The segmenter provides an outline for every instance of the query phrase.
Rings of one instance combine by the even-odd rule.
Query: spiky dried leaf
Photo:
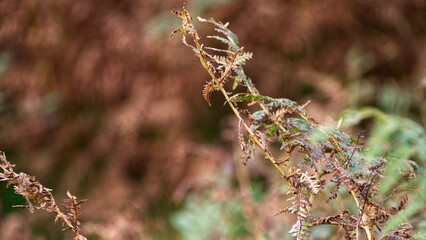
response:
[[[312,239],[310,235],[312,225],[309,218],[310,214],[308,209],[310,205],[309,200],[301,194],[296,192],[293,197],[288,200],[292,200],[292,207],[288,208],[290,212],[297,215],[297,220],[295,224],[294,224],[289,232],[294,238],[295,236],[297,240],[307,240]]]
[[[209,106],[211,106],[210,97],[211,93],[216,90],[215,89],[215,88],[213,84],[213,83],[209,82],[211,83],[207,83],[204,87],[203,92],[203,96],[204,98],[207,102]]]
[[[311,194],[315,195],[319,193],[322,188],[320,180],[318,180],[316,174],[307,172],[301,174],[300,179],[301,184],[303,184],[308,190]]]
[[[346,186],[358,205],[359,219],[344,211],[337,216],[332,216],[322,220],[339,226],[345,229],[345,239],[354,239],[359,228],[363,228],[372,240],[373,233],[369,227],[372,223],[379,229],[381,224],[386,222],[392,214],[392,211],[396,212],[407,203],[400,203],[401,207],[386,209],[373,201],[377,191],[377,179],[382,177],[381,174],[384,161],[372,164],[368,164],[361,154],[363,150],[353,138],[337,129],[323,127],[306,113],[305,109],[309,101],[305,104],[299,106],[296,102],[283,98],[273,98],[261,95],[252,82],[244,73],[243,64],[252,57],[252,53],[246,53],[239,45],[237,37],[228,28],[228,24],[223,24],[212,19],[197,18],[202,22],[212,23],[220,36],[210,36],[227,45],[224,49],[204,47],[221,54],[212,56],[205,52],[193,32],[188,32],[193,38],[197,48],[192,47],[200,52],[199,57],[204,67],[213,79],[203,90],[203,95],[210,106],[210,93],[218,89],[224,94],[229,104],[239,119],[246,119],[250,124],[246,139],[241,129],[243,120],[239,120],[238,137],[241,148],[245,154],[243,163],[253,156],[255,144],[259,147],[275,166],[288,183],[292,196],[292,206],[278,213],[289,212],[297,215],[298,221],[293,225],[291,233],[299,239],[308,239],[310,230],[309,213],[310,203],[302,193],[311,195],[318,194],[321,190],[325,180],[320,180],[324,175],[332,173],[331,181],[337,185],[329,200],[336,198],[340,186]],[[298,163],[297,168],[290,168],[285,175],[280,165],[288,160],[295,148],[305,155],[305,160]],[[270,139],[281,143],[281,150],[285,150],[289,156],[282,161],[275,159],[268,149]],[[232,91],[238,86],[246,87],[247,92],[232,95],[225,88],[225,84],[229,78],[234,80]],[[258,107],[256,111],[252,114],[244,110],[239,111],[241,102],[246,102],[248,106]],[[314,130],[325,136],[321,141],[316,141],[311,137]],[[302,165],[312,168],[315,173],[301,172]],[[416,177],[413,166],[406,177]],[[183,22],[184,31],[192,27]],[[326,170],[320,170],[326,164]]]
[[[243,152],[246,152],[247,148],[247,146],[245,142],[243,131],[243,123],[244,123],[242,119],[240,119],[238,125],[238,140],[240,147]]]
[[[23,196],[27,201],[29,205],[17,205],[13,207],[26,208],[33,214],[34,209],[44,210],[49,213],[56,213],[55,222],[61,221],[63,226],[66,226],[65,230],[70,229],[73,231],[77,239],[86,239],[80,234],[79,225],[81,224],[77,219],[78,215],[80,214],[79,209],[82,202],[76,202],[76,198],[68,192],[67,194],[74,206],[68,208],[72,210],[64,214],[57,206],[50,189],[45,187],[37,181],[34,177],[22,172],[18,174],[14,171],[13,166],[7,160],[4,152],[0,152],[0,166],[4,173],[0,175],[0,181],[6,181],[10,184],[15,185],[14,189],[16,193]],[[74,218],[74,225],[70,224],[68,215]]]

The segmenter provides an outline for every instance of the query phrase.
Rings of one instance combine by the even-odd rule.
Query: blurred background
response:
[[[272,239],[288,239],[288,232],[294,219],[287,215],[273,216],[286,205],[287,190],[279,180],[279,175],[260,157],[242,166],[235,129],[237,122],[219,94],[212,94],[212,108],[203,99],[201,91],[208,76],[191,50],[182,45],[180,36],[169,37],[174,28],[180,25],[180,20],[170,14],[170,10],[180,10],[184,2],[175,0],[37,0],[29,1],[1,0],[0,5],[0,150],[5,151],[8,160],[17,165],[16,169],[37,177],[42,184],[52,189],[57,202],[66,197],[67,189],[79,198],[88,200],[82,208],[83,233],[90,239],[249,239],[260,233]],[[285,97],[302,103],[312,100],[307,110],[317,120],[326,125],[333,125],[339,113],[349,107],[373,106],[385,112],[409,118],[421,125],[426,125],[426,2],[422,0],[401,1],[393,0],[383,2],[364,0],[285,1],[279,0],[187,0],[186,5],[192,16],[212,17],[221,22],[230,22],[230,29],[238,35],[241,45],[255,54],[245,69],[262,94],[274,97]],[[11,205],[25,204],[25,200],[1,183],[0,188],[0,239],[72,239],[70,233],[62,232],[59,224],[55,225],[53,215],[12,208]],[[331,239],[332,227],[323,227],[313,232],[315,239]],[[203,40],[213,32],[211,26],[194,21]],[[237,177],[248,173],[250,191],[238,184]],[[331,207],[340,208],[339,203],[331,203]],[[218,44],[208,39],[207,44]]]

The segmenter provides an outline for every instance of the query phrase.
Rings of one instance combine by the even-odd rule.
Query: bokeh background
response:
[[[213,94],[210,108],[200,93],[208,77],[191,50],[183,46],[179,36],[169,38],[170,34],[181,22],[169,12],[183,8],[183,0],[37,0],[29,1],[1,0],[0,5],[0,148],[17,169],[35,176],[45,186],[52,189],[57,202],[66,197],[67,189],[80,198],[88,199],[82,210],[83,233],[91,239],[252,239],[256,234],[267,232],[270,239],[287,239],[293,218],[285,215],[274,216],[286,203],[286,188],[279,182],[279,177],[261,157],[243,166],[239,157],[235,120],[219,94]],[[192,16],[213,17],[217,20],[230,23],[230,29],[236,33],[245,49],[255,54],[245,69],[263,94],[275,97],[285,97],[302,103],[313,100],[306,110],[317,120],[326,125],[335,125],[336,116],[347,107],[374,106],[385,112],[407,117],[424,126],[426,121],[426,2],[422,0],[401,1],[337,0],[312,1],[252,0],[187,0],[186,5]],[[3,183],[0,187],[0,239],[73,239],[53,222],[54,216],[39,212],[33,214],[10,206],[26,202]],[[316,239],[330,239],[333,229],[325,227],[313,233]],[[213,33],[210,26],[194,21],[202,38]],[[237,177],[246,174],[250,177],[250,191],[238,185]],[[208,39],[207,44],[218,44]]]

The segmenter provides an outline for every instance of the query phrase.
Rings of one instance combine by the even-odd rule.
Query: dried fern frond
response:
[[[16,193],[24,197],[27,201],[29,205],[18,205],[13,207],[28,208],[31,213],[36,209],[44,210],[49,213],[56,213],[55,223],[60,220],[65,228],[72,230],[75,235],[77,240],[87,240],[84,236],[80,234],[80,227],[81,223],[77,220],[80,213],[80,206],[87,200],[78,201],[77,203],[76,197],[72,196],[69,192],[67,194],[71,201],[71,206],[65,208],[65,213],[61,211],[58,207],[52,194],[51,195],[52,190],[45,187],[36,180],[36,178],[25,173],[16,173],[14,170],[15,165],[13,165],[7,160],[4,152],[0,152],[0,167],[3,171],[0,175],[0,181],[6,181],[8,186],[12,184]]]
[[[300,181],[308,190],[311,194],[315,195],[319,193],[322,188],[321,183],[317,178],[316,174],[307,172],[301,174]]]
[[[326,217],[317,219],[316,224],[330,224],[337,225],[345,229],[347,239],[354,239],[359,238],[359,229],[363,230],[369,239],[374,239],[375,229],[378,229],[389,220],[393,213],[399,211],[407,204],[404,200],[399,207],[387,209],[377,203],[377,184],[383,173],[385,162],[384,158],[366,159],[364,155],[365,149],[361,147],[360,136],[356,139],[338,129],[322,126],[306,113],[306,107],[310,101],[300,105],[292,100],[284,98],[274,98],[262,95],[256,88],[251,80],[245,73],[243,68],[247,61],[251,59],[253,55],[240,46],[237,36],[230,30],[228,22],[224,24],[211,19],[206,19],[198,17],[198,21],[212,24],[217,35],[206,37],[218,40],[226,46],[222,48],[204,47],[200,42],[199,37],[191,22],[188,11],[173,13],[182,18],[182,26],[175,31],[191,35],[194,44],[190,45],[183,39],[184,44],[194,51],[211,78],[203,88],[203,97],[211,107],[210,95],[215,91],[222,92],[226,102],[238,119],[238,141],[243,154],[243,164],[246,164],[248,159],[253,158],[256,146],[277,170],[290,189],[292,206],[282,210],[276,214],[291,213],[297,215],[297,222],[292,226],[291,234],[298,239],[309,239],[312,225],[309,212],[315,196],[321,193],[326,180],[322,178],[329,174],[332,183],[336,184],[336,188],[330,194],[329,200],[338,198],[338,192],[340,188],[346,187],[356,204],[358,213],[355,217],[346,210],[341,211],[339,215]],[[284,164],[292,158],[292,154],[295,149],[304,154],[305,159],[295,164],[295,167],[288,167]],[[273,143],[279,144],[285,156],[280,159],[274,157],[269,149]],[[409,162],[409,177],[415,177],[415,167]],[[227,90],[227,82],[232,78],[234,82],[231,92]],[[242,91],[234,92],[239,85]],[[251,113],[246,107],[256,109]],[[304,167],[309,170],[303,172]]]
[[[339,214],[332,216],[318,218],[313,221],[313,226],[321,225],[326,224],[332,225],[336,225],[345,230],[345,239],[352,240],[356,239],[356,232],[357,218],[351,214],[348,210],[344,210],[339,213]]]
[[[77,197],[73,196],[68,190],[67,195],[69,199],[66,199],[62,200],[66,203],[69,203],[69,205],[63,204],[62,205],[66,212],[67,212],[67,216],[71,221],[73,224],[74,228],[75,228],[80,231],[81,222],[80,222],[78,218],[81,214],[81,205],[85,203],[87,201],[86,199],[78,201],[77,202]],[[66,229],[70,229],[69,225]]]
[[[389,233],[381,239],[384,240],[406,240],[413,239],[414,236],[413,235],[410,231],[414,229],[411,225],[405,224],[403,224],[400,226],[395,230]]]
[[[289,192],[294,196],[287,201],[292,201],[292,206],[288,208],[288,212],[297,215],[297,221],[292,227],[289,233],[298,240],[308,240],[312,239],[310,235],[311,233],[311,226],[309,210],[311,204],[307,198],[298,192],[293,190]]]
[[[204,86],[203,92],[202,90],[203,94],[203,96],[206,101],[207,102],[209,106],[211,106],[210,97],[211,93],[216,90],[215,89],[215,88],[213,83],[210,82],[208,83]]]
[[[197,35],[193,25],[192,24],[192,18],[186,9],[183,6],[183,11],[177,11],[175,10],[171,11],[171,13],[178,17],[182,18],[182,22],[181,26],[177,28],[172,32],[171,36],[172,36],[177,33],[182,33],[187,34],[185,33],[194,34],[198,39],[198,35]]]

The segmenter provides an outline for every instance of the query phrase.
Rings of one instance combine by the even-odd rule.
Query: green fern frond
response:
[[[235,52],[233,51],[222,49],[215,48],[211,47],[205,47],[205,49],[206,49],[218,52],[223,52],[228,54],[231,55],[235,54]]]
[[[219,36],[214,35],[216,36],[207,36],[207,38],[212,38],[218,40],[227,45],[234,51],[236,51],[240,49],[239,47],[229,40]]]
[[[207,22],[212,24],[218,27],[219,28],[215,28],[216,31],[222,33],[226,36],[227,36],[229,40],[233,42],[234,45],[238,47],[239,43],[238,38],[233,32],[228,29],[229,23],[223,24],[219,22],[217,22],[213,19],[212,18],[208,19],[204,19],[200,17],[197,17],[197,19],[201,22]]]
[[[217,28],[214,29],[218,32],[223,34],[234,44],[238,47],[239,46],[239,42],[237,36],[231,31],[227,28],[227,24],[226,26],[224,25],[225,26],[219,29]]]

